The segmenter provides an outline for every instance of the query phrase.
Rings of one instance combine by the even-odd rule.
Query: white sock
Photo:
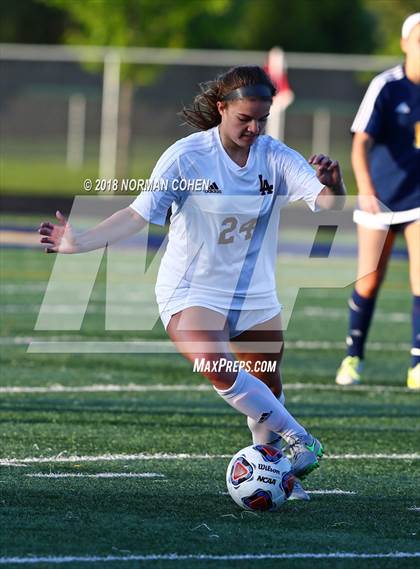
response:
[[[230,405],[235,409],[261,424],[263,423],[266,429],[279,434],[287,441],[294,436],[303,436],[307,434],[305,430],[276,398],[268,387],[261,381],[244,370],[239,370],[235,383],[227,390],[216,390],[225,400]]]
[[[255,420],[250,417],[247,417],[247,423],[252,435],[253,444],[257,445],[266,444],[273,446],[280,449],[285,443],[281,436],[279,434],[272,431],[267,428],[264,423],[259,423]],[[285,396],[283,390],[281,394],[278,398],[278,401],[285,407]]]

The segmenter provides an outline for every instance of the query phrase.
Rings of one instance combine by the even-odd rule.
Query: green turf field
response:
[[[102,266],[81,331],[33,331],[38,312],[56,257],[31,250],[8,249],[1,252],[2,296],[0,470],[0,566],[15,567],[13,560],[41,568],[58,566],[119,568],[156,567],[208,568],[213,567],[313,567],[363,568],[418,567],[419,543],[419,435],[420,395],[405,389],[410,333],[410,299],[406,261],[394,260],[379,300],[363,387],[341,390],[332,383],[336,367],[342,357],[346,327],[346,299],[350,289],[307,289],[300,292],[288,331],[283,373],[288,408],[326,445],[326,456],[320,469],[308,477],[304,487],[313,492],[310,503],[290,502],[277,514],[242,512],[225,493],[225,471],[231,455],[251,441],[244,419],[221,400],[179,355],[164,353],[108,353],[78,354],[26,353],[31,340],[120,341],[138,339],[135,331],[104,331],[105,270]],[[161,325],[148,334],[148,338],[165,339]],[[298,267],[301,260],[291,258],[287,262]],[[397,551],[412,557],[395,557]]]

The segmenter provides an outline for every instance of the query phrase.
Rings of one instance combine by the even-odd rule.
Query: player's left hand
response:
[[[316,167],[316,174],[319,181],[325,186],[332,188],[340,186],[342,183],[342,177],[340,167],[338,162],[323,154],[314,154],[309,158],[308,163]]]

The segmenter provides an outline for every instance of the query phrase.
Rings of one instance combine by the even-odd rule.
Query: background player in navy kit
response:
[[[219,223],[216,217],[206,219],[205,211],[191,206],[195,196],[187,197],[186,191],[144,192],[129,207],[119,211],[94,228],[80,235],[73,235],[62,215],[58,212],[60,224],[42,223],[40,230],[47,252],[76,253],[101,248],[141,230],[148,222],[164,224],[168,208],[172,208],[168,245],[160,269],[156,288],[161,318],[169,335],[182,354],[192,361],[199,359],[211,364],[203,374],[210,380],[221,397],[237,410],[247,416],[254,443],[271,443],[280,436],[289,444],[294,473],[301,478],[316,467],[323,452],[322,445],[301,426],[285,408],[279,369],[283,345],[279,303],[276,295],[274,271],[278,221],[280,203],[302,199],[313,209],[335,207],[345,192],[338,163],[323,155],[313,155],[310,160],[317,172],[296,152],[268,136],[261,136],[270,108],[275,89],[266,73],[256,65],[232,69],[204,86],[190,110],[185,110],[185,116],[199,131],[175,143],[160,158],[151,176],[151,180],[207,179],[217,177],[217,186],[224,194],[207,194],[213,204],[222,209],[223,222]],[[206,229],[205,253],[198,257],[204,278],[198,283],[187,275],[193,263],[187,259],[191,243],[186,239],[197,226],[197,215],[199,220],[197,234],[201,235]],[[236,362],[235,355],[245,361],[274,361],[277,369],[269,373],[238,371],[217,366],[220,361]],[[248,222],[243,224],[230,217],[225,205],[237,207],[242,198],[250,198],[258,204],[256,215],[243,207]],[[257,353],[251,349],[253,343],[265,346],[276,345],[269,353]],[[240,279],[231,277],[235,267],[244,278],[238,291]],[[262,270],[252,270],[262,262]],[[258,240],[267,233],[270,238]],[[247,262],[247,272],[242,270]]]
[[[359,210],[355,210],[354,219],[357,224],[359,245],[358,276],[352,296],[349,302],[350,311],[347,355],[337,372],[336,381],[340,386],[360,383],[364,357],[364,346],[374,309],[377,294],[384,276],[397,232],[403,230],[409,255],[411,289],[413,293],[411,366],[408,371],[407,384],[409,388],[420,389],[420,12],[408,17],[403,24],[401,38],[401,48],[405,55],[405,63],[382,73],[373,79],[362,102],[351,129],[354,134],[352,154],[352,162],[359,193]],[[376,270],[370,269],[377,264]]]

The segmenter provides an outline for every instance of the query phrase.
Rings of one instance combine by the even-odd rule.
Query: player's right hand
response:
[[[53,224],[49,222],[42,222],[38,231],[40,235],[45,236],[40,239],[40,243],[49,245],[43,250],[47,253],[63,253],[67,254],[76,253],[77,251],[75,239],[70,225],[64,215],[60,211],[56,211],[56,217],[59,224]]]
[[[359,194],[357,200],[358,198],[358,205],[359,209],[368,213],[374,214],[381,213],[380,203],[376,195],[370,194]]]

